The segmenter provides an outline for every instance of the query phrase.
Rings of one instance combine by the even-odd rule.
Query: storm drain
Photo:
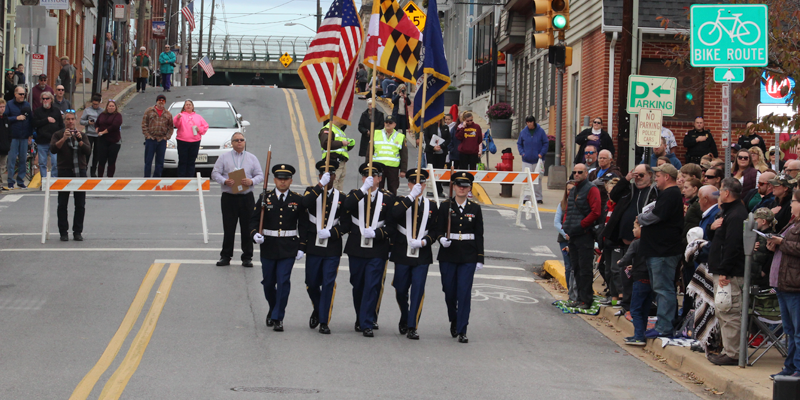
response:
[[[272,387],[234,387],[230,390],[237,392],[269,393],[286,394],[315,394],[320,392],[319,390],[313,389],[292,388]]]

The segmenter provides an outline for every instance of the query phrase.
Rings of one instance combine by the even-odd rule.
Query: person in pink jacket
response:
[[[177,130],[176,138],[177,142],[178,160],[177,177],[195,177],[195,163],[199,150],[202,136],[208,131],[209,126],[202,116],[194,112],[194,106],[193,101],[186,99],[181,112],[174,117],[174,125]]]

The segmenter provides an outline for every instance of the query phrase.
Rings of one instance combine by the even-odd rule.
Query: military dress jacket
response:
[[[336,210],[333,219],[330,230],[331,237],[327,239],[327,246],[323,247],[316,245],[317,235],[317,199],[323,194],[323,188],[318,185],[307,188],[303,196],[302,203],[303,207],[307,210],[307,216],[302,223],[303,229],[305,232],[304,240],[301,244],[301,250],[303,250],[309,255],[313,255],[325,257],[340,257],[342,253],[344,235],[349,232],[351,224],[349,220],[345,218],[346,214],[343,205],[345,198],[345,194],[334,189],[329,190],[325,211],[324,211],[326,227],[330,217],[333,200],[338,192],[338,198]]]
[[[373,193],[369,219],[371,226],[375,226],[375,238],[371,240],[373,247],[361,247],[361,232],[359,224],[359,202],[364,198],[363,213],[366,214],[366,196],[359,188],[350,192],[343,203],[347,215],[344,217],[350,220],[351,225],[344,252],[351,256],[366,258],[376,258],[389,259],[390,241],[394,232],[394,226],[391,220],[391,210],[395,200],[391,192],[384,190],[379,190],[382,195],[381,208],[377,223],[373,225],[378,195],[377,192]]]
[[[438,211],[437,226],[440,237],[446,236],[448,218],[451,218],[451,232],[450,236],[451,246],[447,248],[441,245],[437,259],[441,262],[460,263],[484,263],[484,230],[481,207],[476,203],[468,199],[462,212],[453,197],[443,201]]]
[[[428,217],[425,228],[426,233],[418,234],[422,228],[422,223],[425,211],[424,205],[421,202],[417,208],[417,229],[413,236],[421,240],[425,240],[425,246],[418,250],[419,257],[409,257],[407,251],[408,241],[406,231],[413,229],[413,211],[414,205],[413,201],[407,197],[404,197],[395,203],[392,210],[392,216],[397,226],[393,241],[392,251],[390,260],[396,264],[407,265],[423,265],[433,263],[432,246],[440,236],[437,223],[438,213],[438,208],[435,202],[425,198],[424,201],[428,203]]]
[[[260,195],[255,205],[250,222],[250,234],[251,240],[258,231],[261,215],[262,200],[264,208],[263,227],[264,243],[260,244],[261,257],[268,259],[281,259],[295,257],[306,232],[299,229],[300,221],[307,218],[305,209],[302,205],[302,196],[295,192],[287,191],[285,200],[281,202],[275,189],[267,192],[266,201],[263,201],[264,193]]]

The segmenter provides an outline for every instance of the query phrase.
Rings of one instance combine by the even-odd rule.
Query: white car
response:
[[[209,129],[202,138],[195,166],[198,171],[205,170],[210,173],[218,157],[223,153],[232,148],[230,139],[234,132],[245,133],[245,129],[251,124],[247,121],[243,121],[231,103],[224,101],[194,101],[195,112],[201,115],[209,125]],[[164,174],[173,175],[177,172],[178,158],[176,134],[178,129],[174,129],[172,137],[167,142],[164,164]],[[174,116],[180,113],[184,103],[182,100],[171,104],[169,108],[170,113]]]

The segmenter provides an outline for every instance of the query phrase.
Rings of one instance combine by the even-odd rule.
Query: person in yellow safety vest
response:
[[[352,149],[355,145],[355,140],[347,138],[342,128],[346,125],[340,122],[334,122],[333,127],[334,136],[331,142],[331,160],[339,163],[333,185],[338,191],[343,191],[343,185],[346,172],[346,163],[349,158],[348,151]],[[318,135],[322,152],[322,160],[327,156],[327,149],[328,134],[331,127],[330,121],[326,120]]]
[[[386,189],[396,196],[400,178],[404,178],[407,167],[408,156],[407,149],[405,145],[405,135],[399,131],[395,130],[396,124],[395,118],[391,115],[387,115],[384,120],[384,129],[374,131],[374,146],[373,161],[378,162],[384,165],[383,172],[384,179],[380,182],[381,189],[384,189],[386,183],[388,180],[388,189]]]

